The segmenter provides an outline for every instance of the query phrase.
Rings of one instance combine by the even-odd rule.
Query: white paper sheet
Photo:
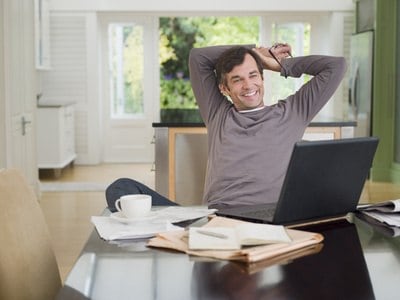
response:
[[[146,238],[154,236],[158,233],[176,230],[183,230],[183,228],[172,224],[174,223],[201,218],[213,214],[216,210],[203,207],[191,207],[171,206],[171,207],[156,209],[152,211],[152,216],[151,218],[129,222],[121,222],[109,216],[92,216],[91,220],[100,236],[105,240],[134,239]]]
[[[141,221],[129,223],[123,223],[113,219],[109,217],[92,216],[91,221],[95,226],[97,231],[102,238],[106,240],[131,239],[135,239],[146,238],[154,236],[160,232],[165,232],[175,230],[183,230],[183,227],[176,226],[167,221],[154,223],[151,221]]]

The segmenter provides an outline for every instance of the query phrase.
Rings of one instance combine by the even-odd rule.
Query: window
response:
[[[189,52],[194,47],[200,47],[225,44],[257,44],[259,40],[259,17],[254,16],[250,17],[170,17],[160,18],[160,83],[160,107],[163,109],[187,109],[192,110],[197,108],[189,80],[188,61]]]
[[[293,47],[293,55],[298,56],[310,54],[310,33],[311,27],[310,23],[299,21],[269,21],[262,25],[258,16],[246,17],[230,17],[178,17],[160,18],[160,65],[161,73],[160,83],[161,87],[160,104],[161,109],[192,109],[197,108],[188,78],[187,59],[191,48],[222,44],[260,44],[261,36],[267,30],[266,47],[275,42],[287,42]],[[300,78],[290,78],[283,80],[277,72],[268,72],[265,77],[266,93],[266,104],[276,103],[279,99],[283,99],[297,90],[308,80],[310,76],[304,76]]]
[[[130,118],[139,117],[144,114],[143,91],[144,93],[143,80],[144,61],[143,48],[143,27],[133,23],[125,24],[113,23],[108,26],[109,34],[109,62],[111,109],[111,118],[117,119],[122,118]]]
[[[272,42],[284,42],[289,43],[292,47],[292,52],[293,56],[301,56],[308,55],[310,51],[310,31],[311,27],[309,23],[295,22],[290,22],[286,23],[273,23],[271,30]],[[276,103],[278,100],[283,99],[292,94],[301,87],[304,83],[311,78],[308,76],[303,76],[300,78],[288,78],[283,80],[279,73],[271,72],[270,75],[266,76],[266,80],[270,80],[270,88],[266,90],[271,103]]]

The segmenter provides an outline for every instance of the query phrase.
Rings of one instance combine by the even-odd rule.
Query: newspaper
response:
[[[113,213],[109,216],[92,216],[91,220],[101,238],[108,241],[130,239],[140,239],[152,237],[161,232],[180,231],[185,229],[175,224],[182,222],[202,218],[210,215],[214,213],[216,209],[210,209],[201,206],[197,207],[188,207],[173,206],[165,208],[158,208],[152,211],[149,216],[136,219],[127,219],[117,213],[119,212]]]
[[[373,219],[389,226],[400,227],[400,198],[395,200],[390,200],[374,204],[361,205],[357,208],[359,212],[368,216]]]

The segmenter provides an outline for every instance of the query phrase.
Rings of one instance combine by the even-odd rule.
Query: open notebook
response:
[[[362,137],[345,139],[322,141],[302,141],[295,144],[281,191],[280,196],[274,203],[255,205],[238,206],[219,210],[215,213],[220,216],[231,217],[254,222],[281,224],[292,224],[345,215],[349,212],[355,211],[365,182],[369,173],[378,143],[377,137]]]

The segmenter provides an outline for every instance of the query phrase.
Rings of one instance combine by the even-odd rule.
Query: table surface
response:
[[[398,285],[400,281],[400,237],[394,237],[378,228],[350,214],[346,220],[316,225],[305,230],[323,233],[325,239],[319,252],[282,263],[268,266],[243,264],[235,262],[221,261],[191,257],[185,254],[161,249],[147,248],[145,240],[133,241],[108,242],[101,240],[95,229],[88,240],[80,257],[69,275],[57,299],[208,299],[373,299],[398,299]]]

